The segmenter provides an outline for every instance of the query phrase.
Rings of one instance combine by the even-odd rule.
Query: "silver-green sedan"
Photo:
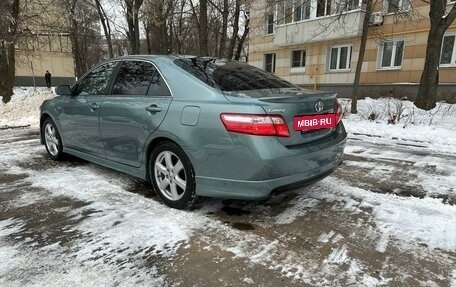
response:
[[[59,96],[44,102],[41,107],[41,139],[51,159],[61,160],[65,153],[150,181],[163,202],[172,207],[181,209],[191,207],[199,196],[245,199],[264,199],[273,191],[292,188],[311,183],[331,173],[341,162],[346,139],[346,132],[341,120],[342,111],[334,93],[304,90],[262,70],[241,62],[207,57],[156,56],[144,55],[122,57],[110,60],[99,65],[86,74],[73,86],[60,86],[55,90]]]

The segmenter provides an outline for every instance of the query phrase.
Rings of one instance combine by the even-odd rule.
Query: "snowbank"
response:
[[[400,141],[411,146],[415,145],[421,147],[429,148],[435,151],[453,153],[456,142],[456,105],[445,103],[437,103],[436,107],[429,111],[420,110],[414,106],[412,102],[389,98],[375,99],[368,98],[358,101],[358,114],[350,114],[350,100],[342,98],[339,101],[343,107],[345,115],[344,122],[346,128],[350,135],[360,137],[367,141],[375,142],[379,140],[389,140]],[[393,121],[393,118],[395,123],[389,123]]]
[[[32,87],[17,87],[13,89],[14,94],[10,102],[5,104],[0,100],[0,128],[26,126],[39,127],[39,108],[43,101],[56,96],[53,92],[46,88],[36,88],[36,90]]]

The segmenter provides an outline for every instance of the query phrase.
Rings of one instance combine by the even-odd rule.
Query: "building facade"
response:
[[[45,86],[44,76],[47,70],[52,74],[52,85],[67,84],[74,83],[75,77],[75,73],[71,42],[68,31],[68,26],[65,17],[62,17],[62,7],[56,5],[57,2],[50,0],[44,0],[40,1],[24,1],[21,10],[24,19],[21,23],[21,32],[16,43],[15,59],[16,65],[15,69],[16,73],[15,86]]]
[[[363,0],[284,0],[273,2],[258,0],[252,4],[251,14],[252,30],[249,41],[249,63],[273,73],[291,82],[308,88],[330,90],[338,92],[342,96],[350,98],[359,51],[364,15]],[[375,0],[374,12],[369,21],[369,34],[362,66],[360,96],[378,97],[383,96],[406,97],[414,99],[425,61],[427,39],[430,26],[429,17],[429,5],[420,0]],[[443,41],[440,72],[439,98],[456,102],[456,24],[448,29]],[[447,6],[449,10],[456,1],[451,1]]]

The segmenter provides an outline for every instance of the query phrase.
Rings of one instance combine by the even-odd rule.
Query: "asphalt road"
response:
[[[33,129],[0,130],[0,270],[0,286],[268,286],[456,286],[456,235],[451,233],[456,222],[454,189],[443,190],[446,185],[428,186],[421,182],[422,176],[445,178],[442,167],[454,165],[456,156],[447,154],[436,154],[419,146],[369,142],[361,135],[351,136],[347,144],[347,154],[344,162],[334,174],[315,185],[273,196],[268,201],[254,202],[213,199],[202,199],[197,209],[190,212],[172,210],[160,203],[149,184],[111,170],[74,158],[61,162],[53,162],[46,155],[44,147],[39,144],[38,131]],[[428,232],[440,233],[450,232],[435,238]],[[437,165],[423,165],[422,162],[437,162]]]

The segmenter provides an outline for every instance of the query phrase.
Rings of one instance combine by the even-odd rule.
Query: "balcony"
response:
[[[359,9],[341,14],[332,15],[305,20],[276,26],[275,31],[274,44],[278,46],[283,46],[332,40],[354,37],[356,36],[360,36],[362,32],[362,26],[365,13]]]

